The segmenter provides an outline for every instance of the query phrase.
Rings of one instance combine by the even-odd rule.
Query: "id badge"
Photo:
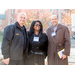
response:
[[[50,36],[55,36],[57,34],[54,32],[50,34],[52,35]]]
[[[39,37],[35,37],[34,36],[33,41],[38,42],[39,42]]]

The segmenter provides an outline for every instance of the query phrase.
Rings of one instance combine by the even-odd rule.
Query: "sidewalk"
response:
[[[0,65],[1,65],[5,64],[2,62],[3,58],[3,56],[1,52],[1,41],[0,44]]]
[[[75,65],[75,38],[74,40],[71,36],[71,43],[70,56],[69,55],[68,59],[70,65]]]
[[[0,43],[0,59],[4,59],[3,58],[1,51],[1,41]]]
[[[68,58],[68,61],[70,65],[75,65],[75,48],[71,48],[70,55]]]

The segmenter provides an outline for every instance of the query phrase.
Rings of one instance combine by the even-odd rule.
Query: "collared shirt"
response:
[[[58,24],[55,26],[53,26],[54,33],[55,32],[56,32]]]

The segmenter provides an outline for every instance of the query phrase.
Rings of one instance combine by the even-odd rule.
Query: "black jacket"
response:
[[[30,50],[34,52],[43,52],[45,57],[47,56],[47,51],[48,43],[48,39],[45,33],[40,33],[39,40],[39,42],[33,42],[34,34],[34,33],[31,35],[28,34],[29,38],[29,47],[28,52],[29,50],[29,56],[30,56],[34,55],[30,52]]]
[[[41,34],[39,38],[39,42],[33,42],[34,34],[30,35],[28,34],[29,37],[28,40],[29,38],[28,43],[29,41],[28,46],[28,58],[32,57],[34,54],[35,53],[31,53],[31,51],[36,52],[43,52],[44,53],[43,57],[44,55],[44,59],[47,55],[48,45],[48,39],[45,33],[39,33]]]
[[[4,59],[8,58],[8,57],[12,60],[22,60],[23,56],[24,48],[23,50],[24,44],[24,39],[23,30],[16,24],[18,23],[17,21],[14,25],[10,25],[5,28],[4,31],[3,39],[2,44],[2,48],[1,46],[3,57],[4,55]],[[26,34],[27,35],[26,29],[24,26]],[[27,41],[27,36],[26,39]],[[27,45],[27,44],[26,43],[26,45]]]

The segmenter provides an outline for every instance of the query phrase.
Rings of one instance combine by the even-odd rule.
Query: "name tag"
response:
[[[54,32],[50,34],[52,35],[50,36],[55,36],[57,34]]]
[[[39,42],[39,37],[34,37],[33,41],[38,42]]]

